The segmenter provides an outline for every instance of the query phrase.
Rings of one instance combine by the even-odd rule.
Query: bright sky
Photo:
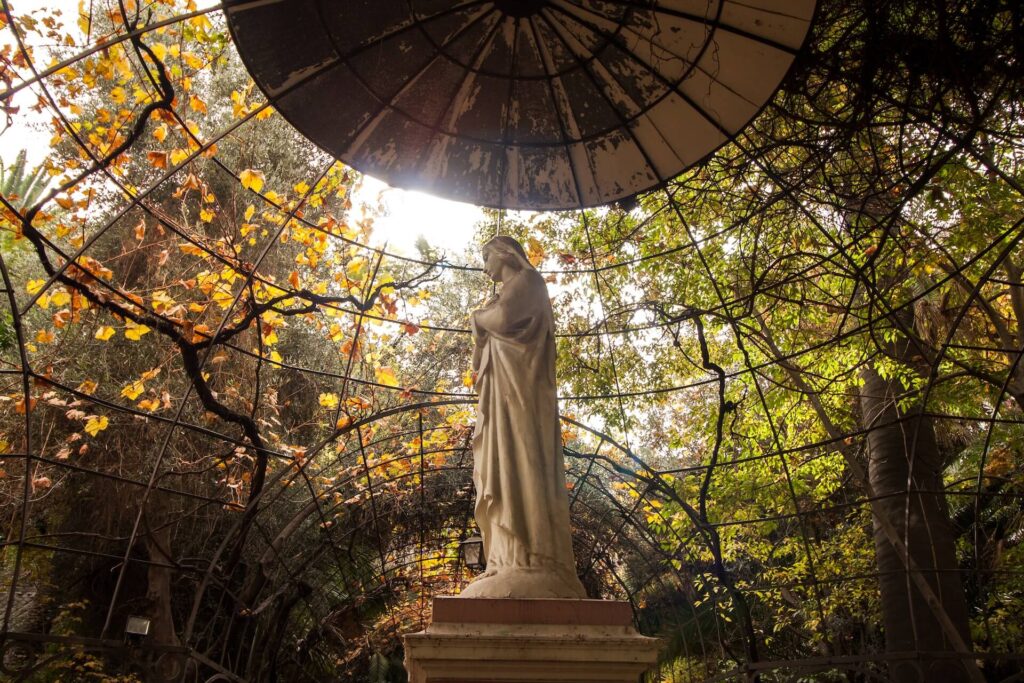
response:
[[[424,236],[430,244],[443,250],[456,262],[463,262],[457,255],[464,251],[471,241],[475,224],[485,218],[481,208],[472,205],[443,199],[424,193],[393,188],[372,177],[364,176],[364,180],[353,195],[353,207],[356,212],[371,210],[376,204],[383,210],[383,214],[375,219],[371,241],[379,245],[386,241],[389,251],[411,255],[415,254],[414,244],[420,235]]]
[[[422,234],[432,245],[445,251],[449,257],[458,262],[464,260],[458,257],[470,243],[475,224],[484,218],[483,211],[473,205],[441,199],[424,193],[391,188],[379,180],[364,175],[364,180],[353,195],[353,209],[357,217],[373,212],[373,206],[382,215],[376,216],[371,242],[378,246],[387,242],[389,251],[411,255],[416,255],[415,243]],[[22,148],[28,150],[28,162],[33,165],[40,163],[48,152],[50,132],[35,130],[38,123],[49,118],[47,114],[35,115],[26,107],[36,99],[35,93],[24,92],[15,97],[14,104],[22,106],[21,114],[17,115],[12,126],[0,135],[0,158],[7,167]],[[12,4],[17,14],[45,7],[61,8],[66,24],[72,24],[78,5],[77,0],[16,0]],[[12,42],[10,35],[0,35],[0,43]]]

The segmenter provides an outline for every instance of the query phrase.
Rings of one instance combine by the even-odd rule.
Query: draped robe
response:
[[[505,282],[499,296],[473,316],[473,335],[478,348],[475,358],[479,396],[476,428],[473,441],[474,465],[473,477],[477,495],[475,516],[484,544],[488,570],[462,593],[472,597],[585,597],[585,592],[576,575],[569,524],[569,513],[556,394],[553,316],[544,279],[535,269],[523,267]]]

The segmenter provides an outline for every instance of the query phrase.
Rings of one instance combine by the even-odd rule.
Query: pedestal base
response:
[[[632,613],[628,603],[615,601],[551,599],[485,599],[438,597],[433,600],[433,620],[425,631],[404,636],[405,660],[411,683],[554,683],[562,681],[632,683],[656,662],[659,646],[658,639],[641,636],[632,626]]]

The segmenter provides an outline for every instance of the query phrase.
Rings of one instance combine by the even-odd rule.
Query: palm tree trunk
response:
[[[879,498],[873,507],[874,515],[884,515],[903,539],[910,558],[909,564],[880,528],[879,520],[875,518],[874,533],[887,650],[891,653],[921,652],[921,659],[895,660],[890,663],[891,679],[897,683],[938,680],[954,683],[970,680],[964,661],[955,658],[955,651],[935,613],[908,574],[908,566],[916,566],[965,642],[970,643],[967,606],[955,554],[953,529],[943,490],[942,463],[931,419],[922,416],[920,406],[903,407],[897,402],[908,393],[897,379],[884,379],[872,365],[863,371],[860,398],[863,425],[868,431],[868,475],[874,495]]]

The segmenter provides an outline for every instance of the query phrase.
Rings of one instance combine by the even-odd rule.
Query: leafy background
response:
[[[473,533],[470,441],[474,416],[467,313],[491,293],[477,264],[476,247],[499,230],[520,238],[549,282],[559,326],[559,377],[576,559],[590,597],[630,600],[640,631],[665,638],[662,661],[650,680],[689,681],[759,671],[763,679],[861,680],[902,674],[881,654],[939,650],[977,663],[972,680],[1002,680],[1020,673],[1024,341],[1021,5],[1011,2],[821,2],[811,37],[783,88],[751,126],[710,160],[629,206],[539,215],[489,213],[464,251],[441,251],[425,234],[413,257],[370,246],[374,219],[351,211],[359,174],[315,149],[267,106],[235,54],[220,9],[177,0],[94,2],[23,12],[5,2],[0,62],[6,123],[31,116],[52,136],[45,160],[34,169],[24,156],[3,159],[0,488],[4,671],[32,680],[203,680],[218,673],[256,680],[403,680],[399,634],[423,628],[433,595],[455,593],[473,576],[460,559],[459,543]],[[932,618],[907,563],[936,569],[925,577],[960,630],[960,644]],[[121,645],[126,619],[135,613],[151,618],[152,632],[141,650]],[[916,624],[889,621],[882,603],[915,604]]]

